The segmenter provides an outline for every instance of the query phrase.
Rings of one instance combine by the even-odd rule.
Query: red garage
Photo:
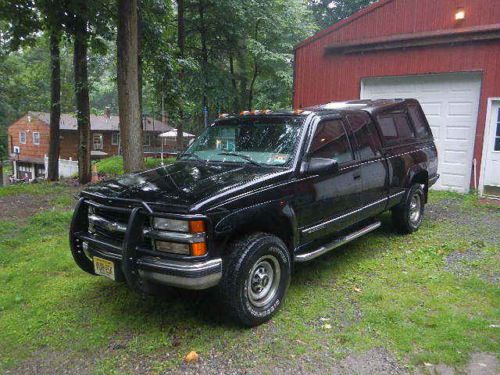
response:
[[[358,98],[365,99],[414,97],[421,102],[431,125],[440,156],[440,180],[436,187],[464,192],[475,187],[486,194],[500,195],[500,0],[381,0],[303,41],[295,48],[294,106],[299,107]]]

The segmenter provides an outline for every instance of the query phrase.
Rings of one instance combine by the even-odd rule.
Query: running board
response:
[[[322,255],[327,252],[332,250],[338,247],[354,240],[374,230],[381,226],[381,222],[378,221],[367,226],[350,234],[340,238],[311,252],[303,254],[300,254],[295,257],[295,262],[305,262],[313,259]]]

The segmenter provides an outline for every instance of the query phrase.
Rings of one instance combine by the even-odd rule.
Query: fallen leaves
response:
[[[199,360],[199,356],[196,351],[191,351],[184,357],[184,361],[187,363],[197,362]]]

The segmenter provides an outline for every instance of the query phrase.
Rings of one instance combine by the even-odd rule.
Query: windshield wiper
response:
[[[262,166],[261,164],[255,161],[251,158],[248,156],[236,153],[230,152],[222,152],[217,154],[217,155],[230,156],[234,156],[239,157],[243,159],[251,164],[258,166]]]

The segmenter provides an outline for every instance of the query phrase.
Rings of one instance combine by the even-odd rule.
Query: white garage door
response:
[[[398,98],[415,98],[419,100],[431,126],[439,154],[439,172],[441,176],[434,188],[468,192],[472,166],[473,152],[481,83],[481,75],[477,73],[452,73],[450,74],[436,74],[421,76],[366,78],[361,83],[361,99]]]

